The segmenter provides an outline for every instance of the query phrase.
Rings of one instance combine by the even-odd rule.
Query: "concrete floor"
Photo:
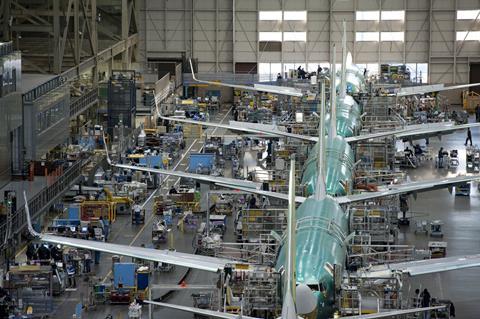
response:
[[[445,189],[418,194],[417,200],[410,199],[410,207],[415,219],[440,219],[444,221],[444,240],[448,242],[447,256],[480,253],[480,239],[477,235],[480,225],[479,210],[480,196],[475,183],[470,197],[461,197],[452,195]],[[457,318],[477,318],[479,297],[476,293],[480,284],[480,269],[470,269],[417,277],[405,283],[405,293],[420,288],[428,288],[433,297],[452,299],[457,309]],[[137,246],[143,243],[148,245],[151,240],[151,202],[147,207],[147,223],[143,226],[131,225],[128,216],[119,217],[113,228],[110,242]],[[459,150],[460,166],[456,173],[465,173],[465,150],[464,145],[465,131],[443,137],[441,141],[430,139],[430,145],[436,153],[441,145],[448,150],[455,148]],[[71,316],[74,306],[86,293],[85,283],[76,292],[68,292],[58,299],[58,308],[54,317],[67,318]],[[455,172],[438,171],[431,162],[425,162],[421,167],[407,171],[412,180],[436,178],[455,174]],[[106,305],[88,311],[85,317],[103,319],[107,314],[111,314],[116,318],[126,318],[127,307],[123,305],[116,306]],[[415,235],[413,226],[400,229],[399,243],[413,244],[424,248],[431,239],[425,235]],[[187,284],[214,284],[217,276],[203,271],[192,270],[187,278]],[[152,283],[176,283],[186,270],[178,266],[172,274],[155,274]],[[154,318],[192,318],[192,314],[154,307]],[[175,230],[176,248],[180,251],[191,252],[192,234],[182,235]],[[95,274],[101,278],[108,277],[111,265],[111,255],[102,254],[101,264],[95,267]],[[172,295],[167,302],[185,305],[192,305],[191,291],[183,290]],[[211,118],[212,121],[226,120],[225,111]],[[473,140],[480,142],[480,129],[473,129]],[[202,145],[197,140],[190,150],[198,151]],[[144,307],[143,318],[148,318],[148,307]],[[161,191],[166,191],[171,187],[168,183]],[[184,169],[185,164],[179,164],[178,169]],[[154,298],[162,293],[154,292]],[[234,239],[226,237],[227,242]],[[169,183],[177,181],[172,178]],[[228,223],[233,223],[230,217]],[[219,129],[216,133],[223,132]]]
[[[152,222],[155,216],[152,212],[153,206],[153,199],[145,203],[146,213],[146,225],[131,225],[130,216],[118,216],[116,222],[112,225],[109,242],[133,246],[139,246],[144,243],[147,247],[151,246],[151,232]],[[88,287],[85,276],[77,280],[77,289],[66,292],[61,296],[55,298],[55,312],[53,316],[57,318],[70,318],[74,313],[75,305],[80,302],[87,303]],[[84,314],[88,318],[95,318],[102,319],[111,314],[115,318],[127,318],[128,305],[101,305],[90,309]],[[186,273],[187,268],[177,266],[172,273],[155,273],[152,279],[152,283],[171,284],[178,284],[179,279]],[[187,141],[184,156],[174,164],[174,169],[185,170],[188,164],[188,153],[200,152],[204,142],[201,138]],[[175,248],[179,251],[192,253],[193,233],[182,233],[174,227],[174,234]],[[111,278],[111,255],[101,254],[100,264],[93,267],[95,277],[108,282]],[[189,273],[188,282],[198,282],[206,284],[214,284],[217,277],[204,271],[193,271]],[[210,118],[212,121],[221,122],[228,120],[231,110],[222,110]],[[178,178],[171,178],[167,177],[158,192],[167,193],[172,185],[178,182]],[[172,302],[186,303],[178,301],[178,299],[187,299],[191,303],[190,291],[177,293],[171,298]],[[16,188],[38,189],[41,181],[40,179],[33,184],[14,184]],[[152,298],[158,298],[167,291],[154,291]],[[154,309],[156,318],[159,311],[162,316],[167,315],[168,311]],[[25,261],[25,255],[21,252],[17,257],[17,261]],[[222,133],[216,129],[209,129],[206,133],[211,134]],[[147,310],[145,306],[143,318],[147,318]],[[131,261],[129,257],[123,257],[123,261]],[[167,249],[169,245],[165,244],[160,249]],[[178,317],[175,313],[173,317]]]
[[[456,196],[445,189],[420,193],[416,200],[409,198],[409,205],[414,216],[414,220],[433,220],[439,219],[444,222],[444,235],[443,239],[434,238],[421,234],[414,235],[414,221],[409,228],[401,228],[400,235],[400,243],[412,244],[420,248],[426,248],[429,240],[442,240],[448,242],[447,256],[467,255],[480,253],[480,236],[478,236],[480,228],[480,194],[477,187],[478,183],[472,183],[470,197]],[[427,288],[433,297],[452,300],[456,308],[457,318],[477,318],[479,313],[480,295],[478,294],[480,283],[480,268],[472,268],[429,275],[417,276],[408,281],[405,286],[406,290],[411,289],[411,295],[416,288]],[[416,169],[409,170],[409,177],[414,180],[437,178],[466,173],[466,156],[465,145],[466,131],[444,136],[441,140],[435,139],[430,139],[430,145],[436,154],[441,146],[448,150],[455,149],[459,150],[460,167],[455,171],[439,170],[435,168],[433,162],[426,162]],[[473,142],[480,145],[480,129],[474,128],[472,132]]]

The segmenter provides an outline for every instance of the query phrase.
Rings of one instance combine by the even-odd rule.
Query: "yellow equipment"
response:
[[[467,91],[467,90],[462,92],[463,102],[463,109],[469,113],[474,113],[477,105],[480,105],[480,95],[477,93],[473,91]]]
[[[80,205],[81,216],[81,220],[87,220],[99,218],[101,215],[103,219],[105,219],[112,223],[115,221],[117,214],[131,214],[132,207],[134,202],[129,197],[125,197],[113,196],[111,192],[108,188],[104,188],[105,198],[100,199],[96,200],[91,200],[83,201]]]

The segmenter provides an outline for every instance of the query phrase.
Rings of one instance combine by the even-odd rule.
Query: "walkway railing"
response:
[[[88,109],[89,108],[94,104],[98,102],[98,88],[94,88],[81,96],[73,99],[71,99],[70,108],[70,117],[73,118],[77,116]]]
[[[55,203],[57,199],[67,191],[68,191],[73,184],[77,182],[82,175],[82,169],[92,160],[89,158],[77,161],[65,171],[63,175],[59,176],[57,180],[45,188],[33,197],[27,201],[33,220]],[[11,217],[11,234],[16,235],[20,234],[26,226],[26,221],[25,208],[23,207],[18,207]],[[0,248],[4,248],[4,246],[7,241],[5,237],[8,232],[9,222],[7,221],[0,225]],[[23,194],[17,194],[17,196],[23,196]]]

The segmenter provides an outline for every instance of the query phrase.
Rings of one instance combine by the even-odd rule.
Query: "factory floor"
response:
[[[399,235],[400,243],[412,244],[419,248],[427,248],[428,241],[444,241],[448,243],[447,256],[471,255],[480,253],[480,193],[477,187],[479,183],[472,183],[470,196],[456,196],[445,189],[419,193],[417,199],[409,198],[409,204],[413,217],[409,227],[401,227]],[[480,296],[478,288],[480,284],[480,268],[471,268],[430,275],[417,276],[405,283],[405,291],[411,290],[410,297],[416,288],[429,290],[433,298],[450,299],[455,305],[457,318],[477,318],[480,301]],[[434,138],[430,138],[430,146],[436,156],[441,146],[446,150],[458,149],[460,164],[456,171],[448,171],[444,169],[436,169],[434,161],[422,163],[419,168],[409,170],[408,175],[413,180],[425,180],[466,173],[466,149],[464,145],[466,137],[466,131],[462,131],[449,135],[443,136],[441,140]],[[444,222],[443,230],[444,234],[443,238],[433,237],[419,233],[414,233],[416,220],[440,220]],[[473,143],[480,146],[480,129],[476,128],[472,130]]]
[[[151,247],[151,240],[152,222],[156,216],[152,214],[153,204],[153,195],[145,205],[146,210],[145,225],[131,225],[131,216],[117,216],[116,222],[112,225],[108,242],[133,246],[139,246],[143,244],[147,247]],[[88,285],[88,280],[85,275],[77,279],[77,288],[68,290],[60,296],[54,298],[56,310],[52,317],[57,318],[71,318],[74,313],[75,306],[80,302],[86,305],[89,292]],[[124,305],[99,305],[93,308],[89,308],[84,314],[84,318],[102,319],[111,314],[114,319],[121,318],[127,318],[128,306]],[[101,281],[107,282],[111,281],[112,255],[102,253],[100,263],[92,267],[93,276]],[[187,268],[181,267],[175,267],[173,271],[168,273],[155,272],[150,281],[155,284],[178,284],[180,279],[185,275]],[[201,151],[204,141],[203,137],[196,139],[189,139],[186,144],[184,155],[174,164],[173,169],[180,170],[185,170],[188,164],[188,154]],[[181,233],[177,228],[173,226],[174,238],[174,246],[178,251],[192,253],[193,249],[192,245],[194,233],[190,232]],[[186,280],[187,284],[192,283],[198,283],[214,285],[218,277],[204,271],[191,271]],[[167,301],[185,304],[192,304],[191,291],[181,291],[170,297]],[[226,123],[231,117],[231,109],[223,109],[211,116],[211,121]],[[173,184],[177,183],[179,179],[167,177],[159,190],[162,194],[166,194]],[[152,309],[155,313],[154,317],[162,316],[168,316],[170,310],[158,309]],[[152,294],[152,299],[159,298],[169,290],[154,290]],[[218,134],[223,132],[219,129],[208,129],[206,134]],[[17,255],[17,261],[25,261],[26,258],[23,251]],[[144,306],[142,318],[148,318],[148,308]],[[233,218],[229,218],[229,228],[233,230]],[[162,244],[159,249],[169,249],[168,244]],[[122,261],[130,262],[131,258],[123,256]],[[225,237],[230,242],[235,238]],[[176,312],[173,317],[180,318]],[[226,168],[226,176],[230,175]],[[34,186],[22,185],[27,188]],[[192,316],[187,314],[188,319]]]
[[[447,256],[454,256],[480,253],[480,238],[478,234],[480,227],[480,194],[475,183],[470,197],[453,196],[446,189],[420,193],[416,200],[409,198],[409,205],[414,217],[410,227],[402,227],[399,234],[399,244],[412,244],[420,248],[426,248],[429,240],[441,240],[448,241]],[[477,293],[480,282],[480,268],[473,269],[453,271],[439,274],[416,277],[404,283],[404,294],[411,295],[416,288],[428,288],[433,298],[449,299],[454,302],[458,318],[477,318],[480,297]],[[436,178],[465,172],[465,131],[442,137],[441,141],[431,138],[430,144],[435,156],[441,146],[448,150],[459,149],[460,166],[454,173],[436,169],[433,162],[425,162],[419,168],[408,170],[409,177],[413,180]],[[131,225],[129,216],[120,216],[113,227],[109,242],[138,246],[142,244],[149,245],[151,241],[152,203],[147,204],[146,225]],[[57,298],[58,308],[53,317],[70,318],[73,312],[74,305],[87,296],[87,284],[79,280],[80,284],[77,291],[68,292]],[[445,235],[442,239],[431,238],[423,234],[414,234],[415,220],[429,220],[440,219],[445,223],[443,230]],[[84,317],[103,319],[110,313],[115,318],[127,318],[127,305],[101,305],[87,311]],[[215,284],[218,275],[192,269],[186,279],[186,284]],[[177,267],[173,273],[165,274],[156,273],[151,281],[155,284],[178,283],[179,278],[186,272],[185,268]],[[175,228],[175,246],[179,251],[192,252],[192,234],[182,234]],[[178,311],[153,307],[154,318],[193,318],[191,314]],[[96,277],[108,279],[111,266],[111,255],[102,254],[101,264],[94,267]],[[192,306],[191,290],[182,290],[171,295],[166,302]],[[228,120],[227,110],[222,110],[220,114],[211,117],[212,121]],[[472,129],[473,141],[480,145],[480,129]],[[197,139],[190,150],[194,152],[200,150],[201,144]],[[148,318],[148,307],[144,305],[142,318]],[[231,230],[226,237],[224,241],[234,241]],[[167,192],[171,184],[166,184],[160,191]],[[153,298],[160,296],[163,291],[154,291]],[[185,169],[184,161],[178,165],[178,169]],[[233,218],[228,217],[230,231]],[[254,157],[245,158],[249,163]],[[191,141],[185,149],[190,149]],[[168,183],[173,182],[177,179],[170,179]],[[219,129],[216,133],[222,133]]]

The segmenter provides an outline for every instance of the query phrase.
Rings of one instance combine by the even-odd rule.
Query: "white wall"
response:
[[[140,32],[146,34],[146,40],[141,43],[140,58],[151,57],[180,57],[182,52],[199,60],[199,71],[204,72],[231,72],[235,62],[283,62],[287,63],[324,62],[330,60],[330,49],[335,42],[339,51],[342,23],[344,19],[347,23],[348,49],[353,52],[354,63],[367,63],[399,62],[408,63],[429,63],[430,82],[459,83],[468,82],[469,62],[480,62],[480,41],[455,42],[455,31],[470,30],[480,30],[480,24],[472,21],[456,21],[456,9],[480,9],[480,0],[213,0],[144,0],[140,15]],[[283,44],[282,52],[260,52],[257,43],[258,31],[283,31],[307,31],[307,43],[293,42]],[[282,23],[267,21],[258,21],[258,10],[308,10],[307,24],[301,22]],[[355,31],[405,31],[405,42],[353,42]],[[405,21],[355,21],[355,10],[406,10]]]

